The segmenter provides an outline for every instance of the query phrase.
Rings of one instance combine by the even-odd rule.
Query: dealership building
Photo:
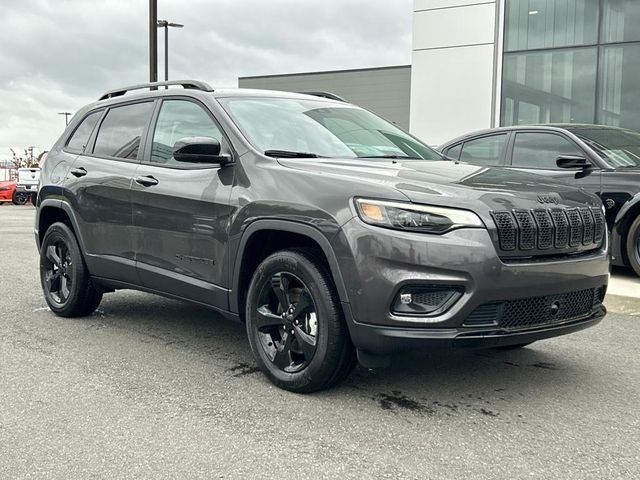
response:
[[[414,0],[412,65],[330,72],[316,72],[239,78],[239,87],[302,91],[329,91],[375,112],[405,128],[434,146],[469,131],[503,125],[568,122],[605,124],[640,130],[640,0]]]

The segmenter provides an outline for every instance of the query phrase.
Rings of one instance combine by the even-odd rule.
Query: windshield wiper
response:
[[[402,155],[389,154],[387,155],[383,155],[371,156],[367,155],[367,156],[360,157],[358,158],[377,159],[400,159],[407,160],[411,159],[422,160],[424,159],[420,157],[414,157]]]
[[[278,150],[275,149],[271,150],[265,150],[263,154],[270,157],[289,158],[320,158],[321,156],[313,153],[307,152],[300,152],[284,150]]]

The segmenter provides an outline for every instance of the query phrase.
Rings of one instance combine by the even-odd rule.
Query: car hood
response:
[[[543,176],[506,169],[481,167],[460,162],[446,161],[410,160],[318,159],[281,159],[280,164],[295,169],[348,178],[353,184],[353,195],[358,196],[358,182],[379,183],[382,196],[385,188],[391,187],[400,192],[412,202],[461,208],[472,210],[488,219],[491,210],[509,210],[515,208],[538,208],[558,205],[568,207],[587,205],[597,206],[601,203],[596,196],[574,187],[552,181]]]

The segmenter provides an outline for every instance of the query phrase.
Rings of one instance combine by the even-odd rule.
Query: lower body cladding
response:
[[[522,344],[569,333],[595,325],[604,317],[606,310],[602,304],[608,281],[609,265],[606,245],[592,252],[575,257],[501,261],[487,230],[481,229],[458,229],[443,235],[434,235],[396,231],[367,226],[354,217],[332,241],[349,301],[343,305],[352,341],[358,349],[362,361],[368,355],[385,355],[410,349],[449,348],[453,347],[484,348]]]

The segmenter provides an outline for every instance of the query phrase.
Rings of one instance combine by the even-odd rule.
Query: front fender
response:
[[[626,220],[633,220],[633,216],[640,214],[640,193],[637,193],[623,205],[616,216],[611,236],[611,247],[612,263],[617,266],[626,266],[626,255],[624,243],[628,227],[630,222]]]

